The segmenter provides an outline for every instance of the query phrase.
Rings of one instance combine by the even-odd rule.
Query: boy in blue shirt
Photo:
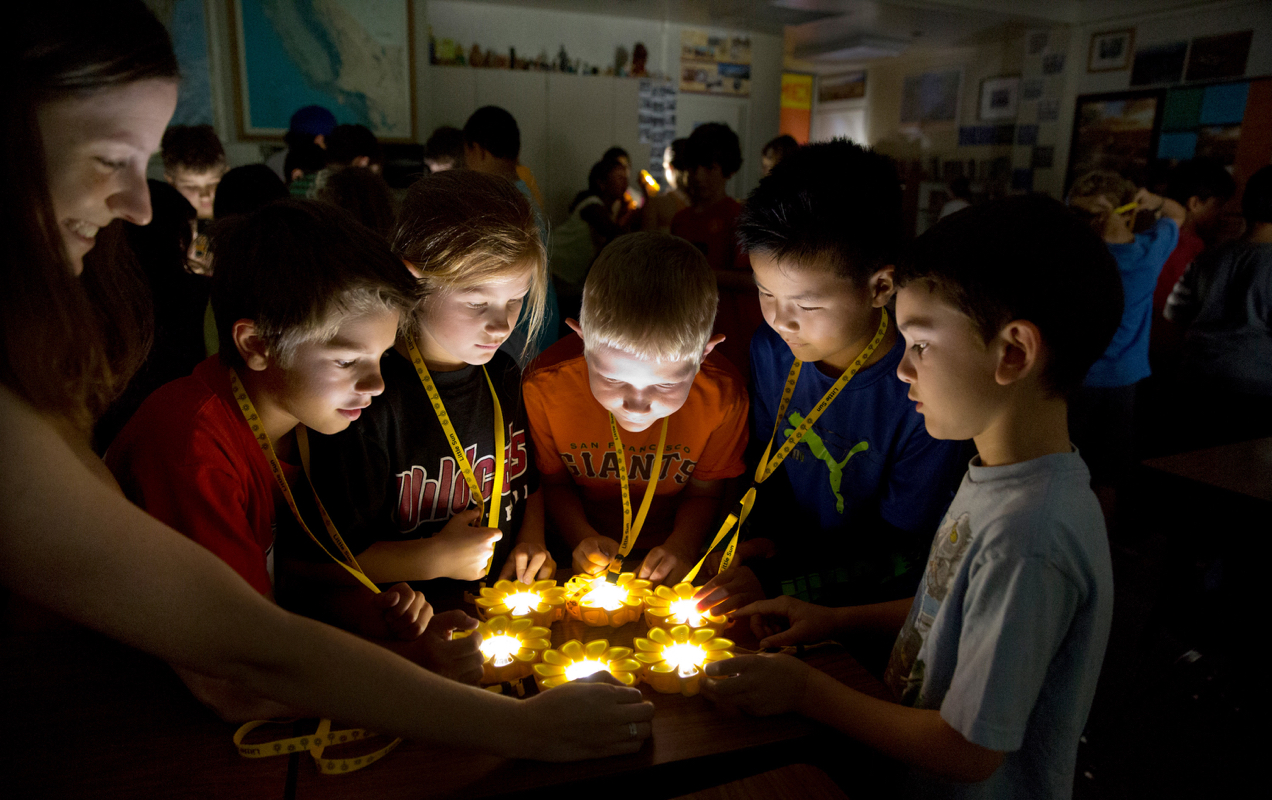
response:
[[[901,189],[891,160],[844,140],[802,147],[779,163],[750,196],[737,226],[740,243],[749,254],[765,322],[751,341],[752,465],[771,436],[770,456],[813,415],[814,422],[758,489],[748,541],[738,551],[746,565],[715,579],[701,604],[724,612],[757,598],[756,572],[766,595],[786,594],[837,605],[895,599],[912,595],[926,544],[950,499],[966,459],[958,442],[938,442],[928,435],[895,373],[905,348],[885,307],[893,295],[893,264],[902,240]],[[814,410],[861,354],[863,363],[820,416]],[[785,386],[797,358],[802,363],[793,392],[775,428]],[[771,547],[775,558],[756,558]]]
[[[912,262],[898,270],[897,324],[909,347],[898,369],[931,435],[944,439],[974,438],[978,452],[934,538],[921,585],[913,599],[831,610],[786,597],[754,603],[738,611],[762,638],[761,647],[813,642],[861,629],[899,631],[885,677],[896,703],[866,696],[786,655],[745,656],[708,665],[703,694],[759,715],[796,710],[829,724],[910,766],[905,794],[923,797],[1070,798],[1078,742],[1094,695],[1111,622],[1112,574],[1105,526],[1082,459],[1069,442],[1066,400],[1110,341],[1122,313],[1117,265],[1097,237],[1054,200],[1027,195],[976,206],[942,221],[919,240]]]

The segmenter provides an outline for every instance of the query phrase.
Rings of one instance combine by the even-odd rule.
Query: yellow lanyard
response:
[[[235,371],[230,369],[231,388],[237,404],[268,461],[277,484],[296,520],[307,535],[334,561],[339,564],[374,593],[379,593],[379,589],[366,575],[336,529],[315,490],[313,496],[321,518],[331,538],[343,556],[343,560],[335,556],[314,536],[301,515],[268,435],[265,431],[252,402]],[[303,460],[308,462],[308,442],[303,426],[298,426],[297,437]]]
[[[653,467],[640,508],[633,524],[629,481],[626,465],[626,455],[616,420],[611,412],[609,419],[613,442],[616,451],[623,509],[623,534],[616,562],[621,566],[622,559],[630,553],[645,521],[654,496],[661,471],[669,418],[663,417],[658,444],[653,463]]]
[[[881,310],[881,318],[876,334],[854,361],[827,391],[798,427],[789,435],[777,452],[770,459],[770,453],[790,401],[796,387],[803,362],[795,359],[789,372],[775,420],[773,432],[756,469],[752,485],[728,516],[702,558],[683,579],[689,583],[695,578],[707,557],[732,528],[734,533],[721,561],[718,572],[722,572],[730,566],[735,553],[740,531],[755,502],[756,487],[770,477],[789,454],[799,443],[837,396],[870,358],[884,339],[888,327],[889,317],[886,308]]]
[[[413,335],[407,335],[406,342],[413,364],[446,436],[452,454],[470,490],[470,500],[480,505],[484,504],[484,495],[464,451],[463,444],[457,434],[415,341]],[[498,528],[505,467],[505,431],[500,402],[496,390],[484,366],[483,370],[492,398],[495,427],[495,472],[490,501],[490,508],[487,528]],[[492,563],[488,560],[487,571]]]
[[[331,558],[377,595],[381,591],[364,573],[332,522],[315,490],[313,496],[326,529],[346,560],[337,558],[314,536],[301,515],[268,435],[250,398],[236,372],[230,369],[230,377],[232,392],[238,406],[268,461],[273,475],[293,515],[306,534]],[[268,742],[255,746],[241,744],[243,737],[252,730],[270,721],[250,721],[237,730],[233,739],[241,755],[252,758],[288,753],[307,748],[323,773],[341,773],[357,770],[383,757],[401,742],[400,738],[369,755],[353,759],[322,759],[325,745],[341,743],[372,735],[361,729],[331,732],[331,720],[323,719],[319,724],[317,735]],[[307,476],[309,472],[309,454],[306,430],[303,426],[297,426],[298,445]]]

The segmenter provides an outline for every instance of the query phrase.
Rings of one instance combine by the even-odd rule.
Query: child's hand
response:
[[[555,577],[556,563],[544,547],[536,543],[522,542],[517,545],[507,559],[499,576],[499,580],[514,579],[529,585],[535,580]]]
[[[736,707],[751,715],[766,716],[800,710],[802,705],[811,668],[796,658],[780,654],[758,654],[741,656],[708,664],[705,668],[706,677],[701,684],[701,693],[713,702]]]
[[[433,672],[459,682],[476,685],[481,679],[483,658],[479,648],[481,637],[479,633],[456,639],[451,639],[451,632],[457,630],[472,630],[478,625],[478,621],[470,617],[461,610],[452,610],[434,616],[419,640],[423,649],[418,663]]]
[[[765,596],[759,580],[751,569],[745,566],[733,566],[710,580],[695,593],[699,611],[711,610],[715,615],[723,615],[753,603],[763,600]]]
[[[478,580],[486,574],[486,567],[492,557],[495,545],[502,537],[502,532],[496,528],[476,527],[472,525],[482,514],[482,510],[474,507],[465,510],[451,517],[442,530],[432,537],[433,557],[437,559],[438,576],[464,580]]]
[[[733,618],[750,617],[752,630],[760,641],[761,648],[821,642],[831,638],[837,629],[833,610],[787,596],[752,603],[733,612]]]
[[[680,581],[694,564],[693,555],[673,545],[663,545],[652,548],[647,555],[636,577],[649,580],[654,585],[663,584],[671,585]]]
[[[541,693],[518,705],[524,713],[521,739],[527,747],[526,757],[550,761],[568,761],[637,752],[650,735],[654,706],[637,689],[620,685],[606,672],[600,672]]]
[[[433,616],[433,610],[423,594],[412,589],[407,583],[403,582],[373,597],[372,602],[375,607],[381,610],[384,623],[393,638],[408,641],[416,639],[424,632]]]
[[[591,575],[598,575],[603,573],[609,566],[618,554],[619,546],[618,542],[610,538],[598,535],[583,539],[573,552],[573,568],[576,573],[585,573]]]

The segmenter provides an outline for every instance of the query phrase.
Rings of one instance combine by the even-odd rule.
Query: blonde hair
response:
[[[1069,192],[1068,205],[1084,218],[1096,233],[1102,235],[1113,208],[1117,208],[1131,203],[1138,191],[1135,184],[1118,173],[1107,170],[1097,170],[1086,173],[1076,180]],[[1101,211],[1095,210],[1088,201],[1101,197],[1105,198],[1112,208]]]
[[[650,360],[700,362],[710,336],[717,310],[718,294],[715,276],[705,257],[696,247],[681,238],[659,233],[645,232],[622,235],[603,249],[592,266],[584,286],[580,319],[586,351],[604,345]]]
[[[540,238],[535,213],[524,196],[505,178],[464,170],[452,170],[425,176],[411,186],[400,210],[391,243],[394,252],[421,271],[421,285],[425,297],[470,287],[515,275],[531,267],[532,275],[525,306],[529,309],[527,349],[543,325],[548,280],[544,245]]]

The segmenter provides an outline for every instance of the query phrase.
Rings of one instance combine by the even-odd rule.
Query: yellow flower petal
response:
[[[604,655],[602,660],[613,661],[629,658],[633,651],[631,648],[615,646],[610,648]]]
[[[583,656],[583,644],[576,639],[567,642],[559,648],[561,653],[571,660],[580,660]]]
[[[555,650],[547,650],[543,656],[543,661],[547,664],[551,665],[555,668],[562,670],[572,662],[570,658]]]
[[[539,675],[549,677],[564,674],[564,666],[554,664],[540,663],[533,666],[534,672]]]
[[[681,599],[691,599],[698,589],[689,582],[681,582],[674,587],[675,594]]]
[[[685,625],[677,625],[670,630],[669,634],[673,641],[678,644],[684,644],[688,642],[692,633],[691,629]]]
[[[598,659],[608,648],[608,641],[604,639],[590,641],[583,649],[587,659]]]
[[[610,662],[610,669],[612,673],[623,672],[633,672],[641,669],[641,663],[637,660],[629,657]]]
[[[734,642],[728,639],[722,638],[715,638],[710,641],[702,645],[704,650],[710,652],[732,648],[734,646]]]
[[[648,664],[661,663],[665,660],[661,652],[654,653],[646,652],[637,652],[634,656],[640,663],[648,665]]]
[[[709,628],[699,628],[692,633],[691,640],[691,644],[700,645],[706,642],[712,638],[715,633]]]
[[[654,673],[664,674],[674,672],[676,667],[663,661],[648,665],[647,669]]]
[[[556,581],[553,579],[545,579],[543,580],[537,580],[529,587],[531,591],[541,594],[556,587]]]
[[[493,587],[493,591],[498,593],[509,594],[513,588],[513,583],[507,580],[498,580]],[[483,594],[486,592],[483,589]]]
[[[668,646],[674,643],[672,638],[664,628],[653,628],[648,631],[648,638],[657,643],[664,646]],[[638,642],[641,640],[635,640]]]

